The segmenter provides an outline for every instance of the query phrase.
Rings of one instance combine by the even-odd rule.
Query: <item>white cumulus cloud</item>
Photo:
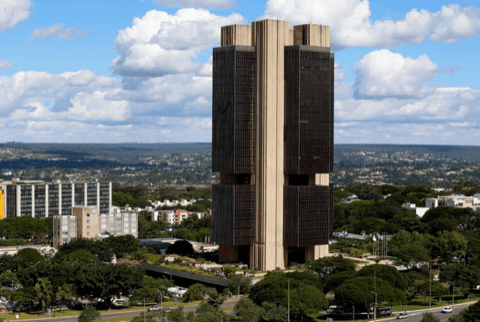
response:
[[[124,76],[160,76],[168,74],[187,73],[201,69],[201,65],[193,62],[201,51],[209,49],[220,42],[220,27],[224,25],[245,23],[244,18],[239,14],[232,14],[226,17],[213,14],[203,9],[180,9],[173,16],[163,11],[152,10],[148,12],[141,18],[134,18],[132,27],[119,31],[114,44],[114,49],[120,55],[112,61],[110,66],[116,74]]]
[[[358,95],[362,97],[387,97],[391,96],[402,97],[420,96],[424,95],[432,89],[423,84],[433,80],[441,71],[436,64],[429,59],[427,55],[423,55],[415,59],[414,58],[406,57],[398,53],[394,53],[386,49],[381,50],[373,51],[364,56],[356,65],[355,72],[356,70],[357,79],[355,84]]]
[[[5,68],[10,68],[14,66],[14,63],[6,60],[2,60],[1,62],[0,60],[0,69]]]
[[[19,23],[28,19],[29,17],[29,11],[33,4],[30,0],[0,0],[0,31],[12,28]]]
[[[428,39],[448,43],[454,42],[459,39],[473,37],[480,32],[480,10],[472,7],[462,8],[458,5],[443,6],[439,11],[435,12],[413,9],[406,14],[404,20],[382,20],[372,21],[370,8],[368,0],[304,0],[300,1],[292,0],[269,0],[266,5],[264,17],[288,20],[294,25],[309,23],[325,24],[331,26],[332,45],[334,49],[356,46],[379,47],[389,47],[412,43],[417,44],[421,43]]]
[[[62,24],[58,23],[46,28],[36,28],[32,33],[31,37],[35,39],[39,39],[53,37],[56,39],[68,40],[72,38],[81,38],[88,37],[88,33],[83,30],[78,29],[73,27],[66,27]]]
[[[151,0],[163,6],[180,7],[184,7],[207,8],[218,8],[222,9],[229,8],[235,5],[235,0]]]

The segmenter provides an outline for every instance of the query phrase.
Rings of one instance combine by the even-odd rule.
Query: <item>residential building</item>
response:
[[[213,203],[212,238],[220,247],[220,262],[242,261],[249,264],[250,268],[263,271],[287,268],[289,251],[303,249],[306,260],[313,260],[328,255],[328,243],[333,228],[333,187],[330,183],[330,174],[333,170],[333,147],[334,55],[330,51],[330,35],[328,26],[308,24],[296,26],[291,30],[287,21],[262,20],[253,22],[251,26],[235,25],[221,27],[221,47],[213,49],[212,148],[212,171],[220,173],[220,184],[213,186]]]
[[[13,217],[31,217],[40,219],[57,215],[71,215],[73,206],[94,206],[99,208],[100,213],[109,213],[111,208],[112,192],[112,182],[57,182],[47,183],[43,181],[35,180],[16,180],[0,183],[0,187],[4,193],[2,202],[3,206],[4,218]]]
[[[75,238],[103,238],[111,235],[116,236],[131,235],[138,239],[138,217],[137,213],[124,212],[122,213],[118,212],[107,214],[100,214],[97,207],[93,206],[75,206],[72,211],[73,215],[59,215],[53,217],[53,240],[54,248]]]

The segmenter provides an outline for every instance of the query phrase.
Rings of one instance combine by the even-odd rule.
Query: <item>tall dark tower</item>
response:
[[[253,21],[252,26],[234,25],[222,27],[221,47],[213,49],[213,153],[212,170],[220,173],[220,184],[213,186],[213,212],[212,233],[213,241],[220,245],[220,261],[226,262],[242,260],[249,262],[251,268],[262,270],[284,269],[287,265],[289,246],[305,251],[305,259],[312,260],[328,255],[328,242],[333,226],[333,188],[329,181],[329,173],[333,171],[333,147],[334,57],[330,50],[329,26],[311,24],[296,26],[290,31],[288,22],[273,20]]]

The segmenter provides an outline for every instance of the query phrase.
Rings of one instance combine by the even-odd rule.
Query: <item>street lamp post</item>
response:
[[[377,301],[376,284],[376,274],[377,270],[375,270],[374,273],[374,292],[373,292],[375,295],[374,313],[374,319],[376,322],[376,311]]]
[[[145,297],[144,299],[144,322],[146,322],[146,312],[145,307],[146,309],[145,301]]]
[[[432,279],[431,277],[431,273],[432,269],[431,271],[432,264],[430,260],[429,266],[430,270],[429,271],[429,284],[430,282],[429,291],[430,292],[429,299],[429,307],[431,310],[431,283]]]
[[[290,293],[290,288],[289,277],[288,279],[288,314],[287,316],[288,322],[290,322],[290,295],[289,297]]]
[[[355,306],[352,306],[353,310],[353,313],[352,318],[353,322],[355,321]]]
[[[452,313],[454,316],[454,289],[455,285],[452,281],[452,287],[453,285],[452,292]]]

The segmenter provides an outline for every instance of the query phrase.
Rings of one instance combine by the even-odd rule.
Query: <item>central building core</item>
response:
[[[329,173],[333,171],[333,143],[334,57],[330,50],[330,35],[328,26],[308,24],[296,26],[291,30],[287,21],[263,20],[253,22],[252,26],[236,25],[221,27],[221,47],[213,49],[213,108],[212,171],[220,173],[220,184],[213,186],[213,205],[212,237],[214,242],[220,245],[220,262],[244,261],[249,263],[250,268],[263,271],[287,268],[289,249],[305,254],[305,260],[313,260],[328,255],[328,242],[333,226],[333,187],[329,181]]]

